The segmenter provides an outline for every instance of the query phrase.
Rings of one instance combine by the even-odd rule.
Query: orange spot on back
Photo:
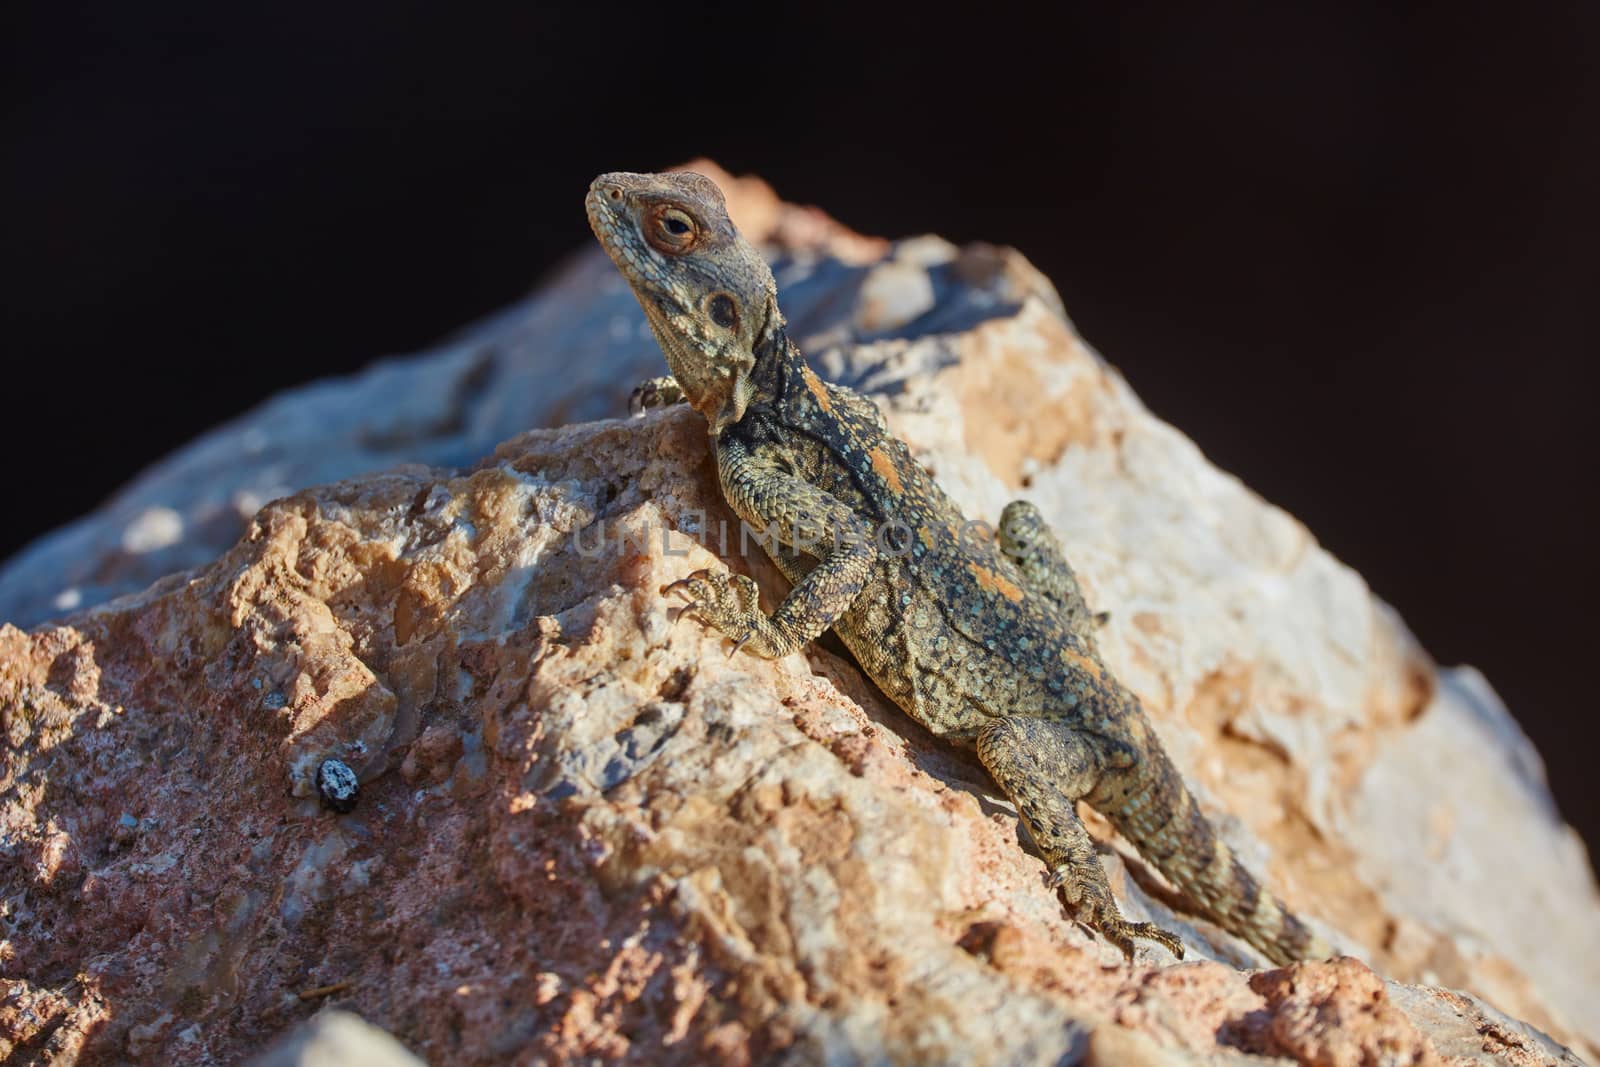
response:
[[[1023,591],[1014,583],[984,566],[976,563],[969,563],[968,567],[982,589],[992,593],[997,593],[1014,602],[1020,601],[1023,597]]]
[[[1098,680],[1103,679],[1103,671],[1100,665],[1094,660],[1063,646],[1060,653],[1063,662],[1068,666],[1079,670]]]
[[[873,469],[892,491],[898,493],[903,491],[902,483],[897,469],[889,455],[880,448],[874,447],[869,453]]]
[[[808,389],[815,398],[823,411],[831,413],[832,407],[832,402],[825,385],[815,374],[809,366],[802,365],[801,371],[803,379]]]

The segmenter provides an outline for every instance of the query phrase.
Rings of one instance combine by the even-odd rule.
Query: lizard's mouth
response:
[[[586,197],[586,212],[591,228],[595,235],[609,251],[611,247],[613,234],[617,224],[617,219],[605,193],[596,182],[590,189]]]
[[[619,185],[606,182],[606,175],[592,183],[586,198],[585,207],[591,229],[604,251],[622,275],[637,292],[640,285],[655,290],[648,263],[642,261],[632,230],[634,223],[628,212],[625,194]]]

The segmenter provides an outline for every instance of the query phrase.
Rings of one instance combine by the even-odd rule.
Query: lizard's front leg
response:
[[[649,410],[686,401],[683,391],[672,375],[647,379],[634,388],[629,399],[629,410],[631,417],[640,418]]]
[[[742,520],[759,528],[751,532],[773,547],[768,552],[776,557],[778,542],[816,557],[819,562],[793,586],[788,596],[770,617],[760,611],[756,585],[749,577],[704,569],[669,585],[662,591],[683,593],[689,601],[683,612],[694,614],[736,642],[735,650],[742,648],[765,658],[779,658],[805,645],[835,623],[861,593],[871,575],[877,552],[868,524],[833,496],[737,443],[718,443],[718,459],[724,497]]]

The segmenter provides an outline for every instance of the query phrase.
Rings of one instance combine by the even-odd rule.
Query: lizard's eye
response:
[[[707,311],[710,317],[717,325],[727,328],[735,328],[738,321],[737,307],[729,294],[719,292],[712,295],[707,302]]]
[[[686,252],[694,245],[699,234],[697,225],[691,216],[680,209],[672,207],[662,207],[652,214],[645,227],[645,235],[652,245],[662,252],[671,255]]]

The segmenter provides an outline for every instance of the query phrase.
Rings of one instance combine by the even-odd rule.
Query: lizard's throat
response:
[[[754,393],[750,375],[752,360],[747,354],[712,352],[686,344],[666,330],[656,330],[670,371],[690,406],[704,417],[713,436],[742,419]]]

